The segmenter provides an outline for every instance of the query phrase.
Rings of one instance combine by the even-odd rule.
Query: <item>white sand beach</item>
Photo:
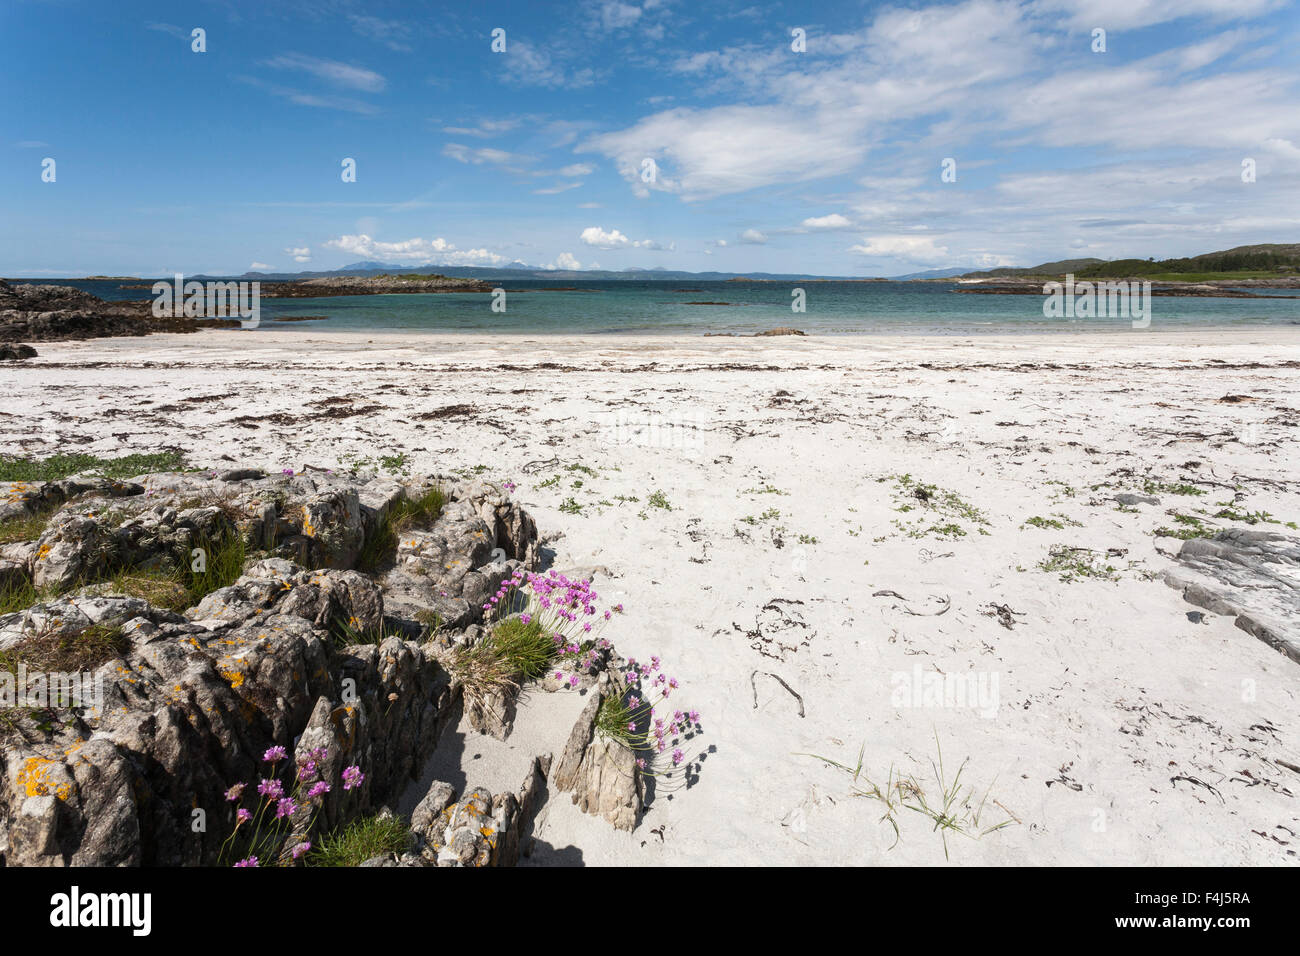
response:
[[[1201,612],[1158,578],[1182,543],[1154,529],[1242,525],[1216,513],[1259,514],[1261,530],[1300,521],[1300,328],[1176,333],[1156,329],[1118,334],[958,338],[848,337],[774,338],[362,335],[307,331],[210,332],[37,345],[40,357],[2,370],[0,447],[29,456],[81,450],[110,456],[177,446],[196,464],[385,468],[514,482],[560,569],[594,569],[596,590],[627,608],[606,634],[625,655],[658,657],[680,682],[679,705],[700,710],[704,732],[691,741],[691,773],[657,783],[642,824],[629,835],[553,795],[538,817],[532,862],[603,864],[944,864],[945,842],[923,814],[899,808],[897,840],[880,801],[855,795],[852,777],[804,753],[856,764],[878,785],[893,773],[914,776],[928,802],[943,802],[931,762],[941,746],[945,777],[975,791],[952,810],[974,830],[1011,823],[978,839],[948,833],[952,864],[1295,865],[1300,855],[1300,765],[1300,666],[1219,615]],[[460,730],[466,785],[514,786],[535,753],[561,750],[580,699],[536,693],[524,707],[520,735],[504,743]],[[933,675],[957,675],[986,691],[979,702],[900,698],[901,688],[926,687]],[[1108,572],[1067,581],[1040,566],[1054,546],[1092,549],[1072,555]],[[1111,496],[1128,492],[1159,499],[1122,508]]]

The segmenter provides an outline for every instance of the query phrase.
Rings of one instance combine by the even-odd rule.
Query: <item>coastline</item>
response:
[[[1020,822],[977,840],[950,837],[951,862],[983,864],[1248,865],[1294,863],[1295,774],[1282,766],[1300,735],[1300,667],[1220,615],[1193,606],[1160,579],[1182,542],[1152,532],[1236,496],[1238,510],[1300,521],[1300,488],[1294,469],[1300,422],[1292,385],[1300,356],[1300,328],[1210,330],[1159,329],[1043,336],[716,338],[697,336],[588,336],[227,331],[54,343],[4,377],[3,444],[33,456],[74,449],[111,454],[179,446],[195,463],[325,467],[397,455],[415,473],[474,474],[515,482],[559,569],[594,569],[596,588],[629,607],[610,637],[637,657],[659,654],[682,680],[684,700],[705,713],[701,769],[686,794],[658,793],[642,827],[627,835],[553,795],[537,820],[538,864],[561,862],[575,847],[586,864],[944,864],[944,847],[925,821],[905,820],[897,846],[876,802],[851,797],[851,779],[804,753],[851,763],[864,741],[867,770],[882,779],[891,766],[929,782],[937,737],[951,769],[969,756],[963,778]],[[898,698],[932,674],[997,676],[996,712]],[[963,534],[927,533],[901,475],[951,491],[988,521],[957,518]],[[465,748],[483,757],[467,767],[467,786],[517,782],[524,752],[460,727]],[[1115,577],[1066,580],[1040,566],[1057,544],[1094,549]],[[1112,495],[1143,492],[1144,481],[1165,488],[1200,481],[1201,497],[1162,491],[1126,510]],[[657,438],[618,428],[650,417],[667,426]],[[1254,681],[1257,698],[1243,700],[1242,681]],[[1243,769],[1268,786],[1244,786]],[[670,507],[648,505],[658,491]]]

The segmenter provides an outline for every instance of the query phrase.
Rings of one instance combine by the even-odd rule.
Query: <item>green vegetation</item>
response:
[[[778,508],[768,508],[759,517],[749,516],[742,517],[740,521],[752,526],[756,525],[762,521],[769,521],[778,519],[782,515]]]
[[[392,557],[402,532],[412,527],[431,524],[441,514],[448,497],[441,487],[433,487],[415,498],[406,497],[395,503],[364,542],[357,563],[359,570],[374,574],[383,563]]]
[[[981,534],[988,534],[984,527],[990,523],[984,512],[964,500],[953,491],[915,480],[909,473],[899,476],[885,476],[877,481],[895,481],[895,510],[903,514],[919,511],[918,519],[908,522],[893,520],[893,525],[911,538],[920,538],[931,535],[941,538],[953,539],[965,536],[967,532],[957,519],[975,524]],[[927,524],[928,518],[945,519],[936,521]]]
[[[652,507],[669,511],[673,510],[671,505],[666,495],[661,491],[656,490],[647,498],[647,504]]]
[[[115,458],[105,458],[85,453],[59,454],[46,458],[21,457],[4,455],[0,457],[0,481],[54,481],[63,479],[75,474],[85,473],[108,479],[121,479],[152,472],[178,471],[184,468],[184,455],[175,449],[153,453],[137,453]]]
[[[237,533],[233,533],[216,542],[203,540],[196,545],[204,554],[201,567],[195,571],[193,565],[174,568],[120,568],[113,573],[106,584],[106,591],[139,598],[161,608],[177,611],[190,607],[208,594],[234,583],[241,574],[247,554],[244,539]]]
[[[52,628],[28,638],[12,648],[0,652],[0,669],[15,675],[20,662],[30,671],[77,673],[94,671],[106,662],[122,656],[130,648],[130,642],[119,627],[92,625],[78,632],[62,633]]]
[[[1144,479],[1142,486],[1143,493],[1150,495],[1167,494],[1190,496],[1205,496],[1206,491],[1189,483],[1176,483],[1172,484],[1161,482],[1151,479]]]
[[[487,637],[474,646],[457,648],[451,658],[450,671],[462,685],[466,697],[483,705],[490,694],[518,686],[524,681],[535,679],[543,675],[558,654],[558,646],[536,618],[525,624],[520,617],[510,617],[498,623]]]
[[[391,472],[405,474],[409,469],[409,461],[408,457],[404,452],[389,456],[380,456],[379,461],[381,468]]]
[[[582,510],[582,506],[573,497],[569,497],[559,506],[559,510],[563,513],[574,514],[581,514]]]
[[[1000,268],[982,272],[968,273],[966,277],[994,277],[1027,276],[1060,277],[1070,272],[1078,279],[1139,277],[1155,281],[1179,281],[1196,282],[1288,276],[1300,274],[1300,244],[1257,244],[1208,253],[1193,257],[1158,260],[1133,258],[1107,261],[1091,258],[1057,261],[1026,268]]]
[[[416,621],[428,627],[430,631],[437,631],[446,623],[441,615],[431,609],[421,608],[414,615]]]
[[[1050,548],[1048,557],[1038,564],[1038,568],[1043,571],[1059,573],[1061,582],[1069,583],[1084,578],[1096,578],[1109,581],[1118,581],[1117,569],[1110,565],[1099,563],[1090,549],[1059,545]]]
[[[1063,530],[1065,526],[1061,520],[1050,518],[1046,518],[1039,516],[1032,516],[1025,521],[1025,525],[1036,527],[1042,529],[1052,528],[1058,530]]]
[[[41,595],[37,592],[28,578],[24,575],[20,578],[16,576],[8,576],[0,587],[0,615],[13,613],[30,607],[40,601]]]
[[[804,753],[799,755],[812,757],[852,776],[852,795],[878,801],[885,809],[879,821],[889,823],[895,835],[894,847],[902,838],[897,814],[900,809],[907,809],[922,815],[932,822],[932,830],[940,832],[946,859],[950,856],[947,836],[951,833],[977,839],[1019,822],[995,800],[1007,818],[989,827],[981,824],[992,787],[988,788],[977,804],[972,805],[973,788],[962,789],[961,779],[970,758],[963,760],[951,782],[947,779],[938,738],[936,733],[937,760],[930,761],[938,792],[936,797],[927,796],[926,786],[913,775],[904,776],[891,766],[883,785],[872,781],[863,771],[865,741],[860,749],[856,765],[852,767],[816,754]]]
[[[0,545],[21,542],[33,541],[39,538],[47,526],[54,509],[44,509],[38,513],[30,516],[13,518],[0,522]]]
[[[324,867],[356,867],[369,858],[389,853],[401,853],[407,848],[410,837],[405,823],[398,816],[372,815],[355,820],[323,837],[319,846],[306,855],[306,865]]]
[[[785,496],[790,492],[783,491],[769,484],[765,484],[761,487],[758,487],[746,489],[741,493],[746,494],[771,494]]]
[[[402,281],[418,281],[441,280],[449,280],[447,276],[435,273],[424,274],[412,273],[393,274],[383,273],[374,278]]]

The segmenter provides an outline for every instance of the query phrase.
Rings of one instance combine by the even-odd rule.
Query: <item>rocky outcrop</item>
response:
[[[146,475],[125,483],[86,479],[9,485],[4,515],[20,519],[53,511],[45,531],[33,541],[6,545],[0,571],[48,588],[71,588],[122,567],[155,568],[176,565],[199,543],[238,534],[251,552],[238,579],[178,614],[114,592],[109,581],[0,617],[0,653],[19,657],[37,645],[83,655],[91,635],[112,637],[111,650],[86,676],[86,692],[72,707],[20,709],[0,726],[0,862],[6,865],[171,865],[216,863],[236,821],[227,790],[266,772],[262,755],[276,745],[304,760],[312,753],[323,779],[336,779],[344,766],[364,769],[363,784],[326,791],[313,814],[300,806],[291,819],[297,843],[393,801],[424,765],[445,728],[461,715],[461,690],[438,659],[451,639],[423,620],[408,591],[401,606],[388,608],[381,580],[350,567],[397,501],[426,487],[318,473],[269,476],[255,468],[224,472]],[[469,623],[481,621],[480,590],[536,558],[536,531],[531,519],[496,486],[474,482],[450,487],[445,512],[412,529],[431,546],[417,575],[459,602]],[[515,834],[524,791],[487,798],[485,814],[497,834]],[[494,836],[487,861],[503,862],[517,851]],[[465,810],[447,825],[459,832],[470,818]]]
[[[1177,557],[1178,566],[1163,572],[1166,583],[1180,590],[1187,601],[1215,613],[1235,616],[1237,626],[1300,663],[1300,539],[1279,533],[1246,529],[1224,530],[1210,539],[1195,538],[1184,542]]]
[[[493,794],[482,788],[476,788],[457,801],[452,786],[436,781],[412,813],[411,828],[416,850],[404,856],[368,861],[370,865],[426,865],[449,867],[515,866],[518,862],[526,831],[545,793],[551,757],[546,755],[535,758],[518,790],[514,793]]]
[[[239,319],[197,319],[181,317],[158,318],[152,315],[152,301],[108,301],[73,287],[52,285],[11,284],[0,279],[0,343],[76,340],[117,336],[141,336],[156,332],[196,332],[205,327],[239,327]],[[29,346],[17,346],[18,350],[26,349],[34,355]]]
[[[424,275],[404,274],[390,275],[366,276],[323,276],[289,282],[269,282],[261,284],[261,296],[266,297],[296,298],[405,293],[492,292],[493,284],[478,279],[450,277],[436,274]]]
[[[595,722],[605,695],[621,692],[606,671],[602,675],[587,704],[575,723],[563,752],[556,764],[552,781],[558,791],[572,793],[572,800],[583,812],[602,817],[618,829],[631,830],[635,828],[643,808],[643,787],[633,750],[597,733]]]

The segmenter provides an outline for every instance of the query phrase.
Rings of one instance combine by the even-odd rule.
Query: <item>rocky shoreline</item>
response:
[[[439,275],[419,276],[382,275],[378,276],[327,276],[289,282],[265,282],[261,284],[261,295],[265,297],[290,298],[306,298],[353,295],[393,294],[417,294],[463,292],[491,292],[494,286],[490,283],[477,279],[448,277]]]
[[[9,602],[26,592],[31,604],[0,617],[0,685],[17,667],[75,659],[104,689],[94,706],[0,709],[0,865],[226,865],[242,837],[243,782],[264,776],[258,792],[273,791],[280,829],[244,862],[299,864],[306,846],[361,819],[394,821],[392,809],[462,714],[487,734],[510,737],[521,686],[588,697],[570,736],[537,755],[517,792],[458,794],[449,783],[435,780],[408,820],[397,822],[401,842],[363,865],[513,865],[529,846],[531,817],[548,782],[581,808],[628,830],[639,821],[642,791],[636,752],[595,728],[604,703],[628,693],[623,662],[607,642],[590,642],[563,681],[513,674],[482,691],[465,662],[493,653],[499,597],[540,565],[536,524],[501,487],[477,479],[448,485],[434,478],[395,479],[235,468],[224,471],[146,474],[120,481],[83,475],[53,482],[9,482],[0,509],[0,530],[26,522],[0,549],[0,583]],[[177,602],[158,581],[175,582],[201,550],[210,563],[233,548],[239,559],[232,582]],[[282,761],[300,783],[321,783],[305,796],[276,774]],[[565,581],[565,595],[589,592],[552,571],[539,587]]]
[[[1150,294],[1154,296],[1174,297],[1273,298],[1300,298],[1300,295],[1265,295],[1241,290],[1240,286],[1266,288],[1297,288],[1296,280],[1270,279],[1193,283],[1158,281],[1150,281]],[[1044,277],[1034,278],[1009,277],[986,280],[969,280],[960,287],[949,291],[961,294],[1002,294],[1043,295],[1044,284],[1056,280]],[[1089,279],[1076,277],[1075,284],[1090,283],[1096,286],[1106,283],[1141,283],[1145,281],[1140,277],[1121,279]]]
[[[142,336],[157,332],[196,332],[204,328],[239,328],[239,319],[215,318],[155,317],[149,301],[108,301],[73,287],[53,285],[11,284],[0,278],[0,343],[46,342],[80,340],[121,336]],[[33,357],[36,353],[29,347],[19,346],[0,352],[0,359]],[[25,347],[29,354],[6,354],[21,353]]]

